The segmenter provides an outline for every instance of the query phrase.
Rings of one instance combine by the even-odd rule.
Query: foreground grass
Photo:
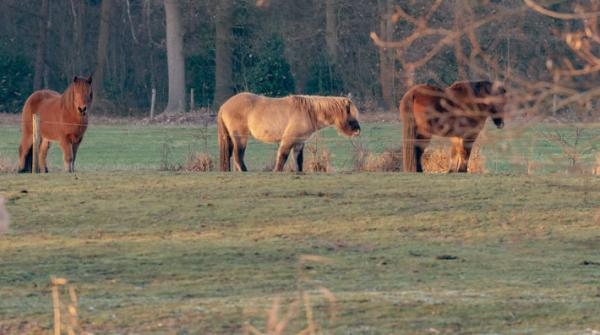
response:
[[[49,288],[49,276],[67,277],[79,290],[79,317],[84,330],[92,333],[195,334],[242,334],[245,322],[264,330],[267,311],[279,295],[283,314],[301,289],[310,292],[316,321],[324,332],[335,334],[509,333],[580,334],[590,329],[600,330],[600,178],[594,177],[534,177],[503,175],[320,174],[305,175],[260,173],[240,174],[184,174],[141,172],[94,172],[32,176],[0,175],[0,195],[7,198],[7,207],[13,218],[10,232],[0,238],[0,333],[49,333],[52,326],[52,309]],[[316,285],[327,287],[337,297],[337,319],[329,323],[329,304]],[[307,253],[331,259],[330,264],[305,264],[298,273],[298,259]],[[300,312],[286,328],[286,333],[295,333],[306,326],[306,319]],[[315,281],[301,280],[308,275]]]

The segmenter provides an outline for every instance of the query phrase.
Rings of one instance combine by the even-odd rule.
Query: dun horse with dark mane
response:
[[[32,116],[36,113],[39,117],[41,140],[39,151],[39,164],[40,170],[47,172],[46,157],[51,141],[59,142],[63,152],[64,170],[68,172],[74,172],[75,162],[78,149],[88,124],[87,112],[92,102],[93,97],[91,77],[85,78],[75,77],[63,94],[50,90],[40,90],[33,93],[24,104],[22,115],[22,137],[19,149],[19,172],[31,172],[32,152],[33,142],[32,138],[33,126]]]
[[[465,82],[456,83],[445,89],[423,84],[412,87],[403,97],[400,103],[400,116],[403,122],[403,171],[408,172],[423,172],[421,158],[425,149],[434,135],[452,138],[453,146],[449,170],[451,172],[467,172],[468,162],[474,142],[483,128],[488,117],[491,117],[494,123],[498,128],[502,128],[504,124],[504,106],[506,102],[506,91],[500,84],[487,81]]]
[[[230,159],[233,154],[235,168],[240,171],[248,171],[244,162],[244,155],[249,135],[266,143],[280,143],[274,171],[282,171],[289,154],[292,150],[295,158],[297,171],[302,171],[303,163],[303,150],[304,144],[311,136],[315,132],[322,128],[333,125],[341,133],[348,136],[356,136],[361,132],[358,120],[358,110],[349,98],[295,95],[279,98],[273,98],[247,93],[240,93],[227,100],[221,107],[218,114],[218,141],[220,149],[220,166],[222,171],[230,171]]]

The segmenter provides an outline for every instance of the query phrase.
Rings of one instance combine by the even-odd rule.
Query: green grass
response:
[[[209,153],[216,160],[218,156],[216,137],[216,129],[213,124],[207,127],[197,126],[133,125],[96,125],[92,124],[84,138],[77,159],[77,171],[154,170],[182,165],[190,155],[201,151]],[[570,163],[559,142],[548,140],[547,136],[559,132],[570,145],[575,141],[575,125],[546,125],[526,126],[511,122],[504,130],[498,130],[489,123],[481,142],[481,152],[485,159],[486,171],[498,173],[528,173],[539,174],[562,172],[567,170]],[[364,148],[371,152],[378,153],[401,146],[401,125],[394,123],[364,123],[361,138],[351,139],[339,135],[331,128],[322,131],[308,142],[307,147],[326,148],[331,154],[331,163],[335,171],[353,171],[357,148]],[[600,128],[596,125],[578,125],[585,128],[576,151],[584,171],[589,171],[597,164],[596,155],[600,150]],[[261,171],[273,165],[277,148],[275,144],[265,144],[251,140],[246,153],[246,162],[250,170]],[[9,159],[16,165],[20,134],[18,125],[0,125],[0,158]],[[49,167],[51,171],[62,171],[62,154],[58,144],[53,144],[49,154]],[[433,145],[448,144],[445,140],[435,139]],[[305,158],[311,153],[306,150]]]
[[[0,239],[0,333],[49,333],[52,328],[52,308],[49,289],[49,276],[67,277],[79,293],[79,317],[84,331],[100,334],[242,334],[245,321],[264,330],[267,311],[277,296],[284,297],[282,314],[301,287],[311,293],[313,313],[325,334],[423,334],[427,333],[580,334],[589,329],[600,330],[600,233],[600,178],[589,176],[570,177],[499,175],[422,175],[391,173],[311,174],[234,173],[183,173],[144,171],[85,171],[72,175],[58,173],[39,176],[0,174],[0,195],[5,196],[12,219],[11,231]],[[315,284],[328,288],[337,298],[338,316],[334,323],[326,322],[330,306]],[[331,264],[309,263],[298,272],[298,258],[307,254],[327,257]],[[307,324],[302,312],[288,326],[285,333],[295,334]],[[313,281],[300,280],[309,274]]]

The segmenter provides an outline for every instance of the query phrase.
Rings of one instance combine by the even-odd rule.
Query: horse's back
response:
[[[42,89],[44,90],[39,90],[31,94],[26,101],[24,105],[23,112],[23,117],[28,117],[32,114],[40,113],[39,112],[44,109],[40,108],[40,107],[48,103],[52,103],[59,100],[61,96],[58,92],[52,90],[46,89]]]
[[[219,116],[229,131],[234,134],[245,135],[251,135],[260,141],[269,142],[279,142],[290,120],[290,106],[288,98],[272,98],[245,92],[235,95],[226,101],[219,110]]]

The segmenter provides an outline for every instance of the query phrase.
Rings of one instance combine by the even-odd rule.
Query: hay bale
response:
[[[433,173],[446,173],[449,171],[450,151],[451,149],[447,147],[437,147],[433,148],[427,148],[423,154],[422,159],[422,164],[424,172]],[[468,165],[468,172],[473,173],[485,173],[485,159],[478,149],[479,148],[473,148]]]

